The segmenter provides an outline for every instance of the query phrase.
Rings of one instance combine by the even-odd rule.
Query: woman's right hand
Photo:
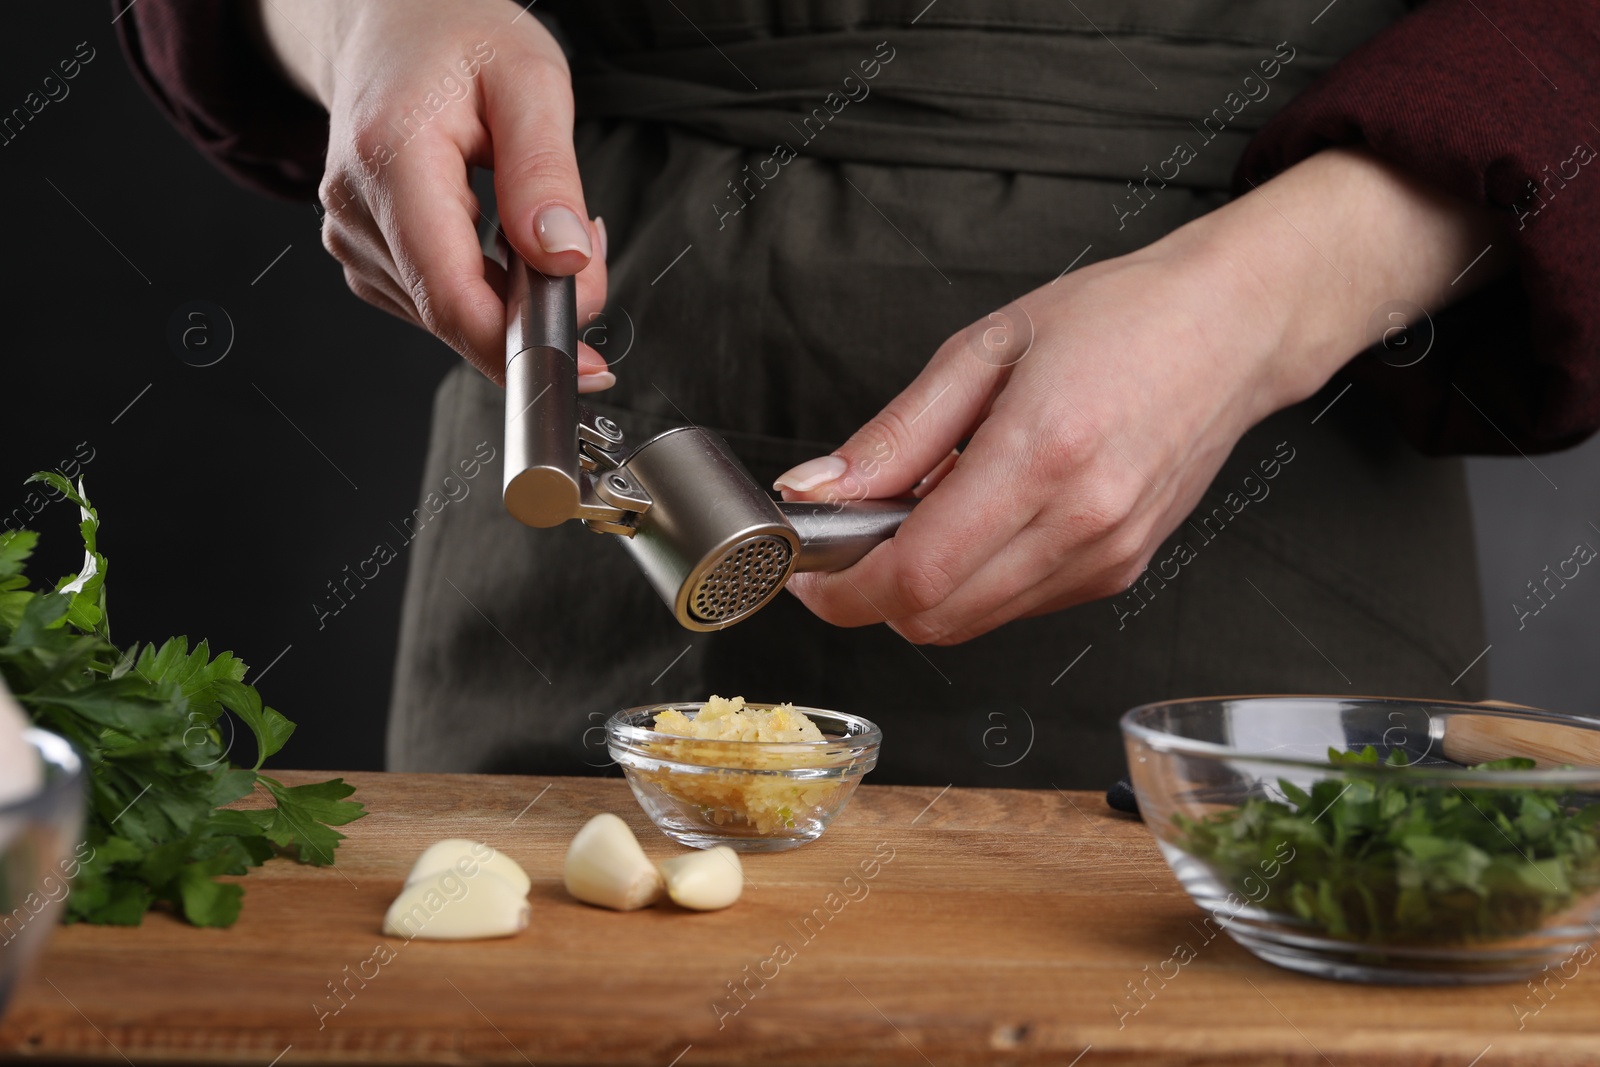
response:
[[[470,167],[493,168],[501,229],[513,248],[541,273],[578,276],[579,322],[586,322],[604,306],[606,234],[600,219],[589,222],[572,142],[573,101],[568,68],[560,47],[538,19],[510,0],[457,0],[445,6],[429,0],[260,0],[262,26],[268,46],[292,82],[327,109],[331,123],[326,169],[321,185],[323,245],[343,266],[348,286],[362,299],[430,330],[498,384],[504,381],[504,270],[482,255],[476,230],[483,216],[468,181]],[[580,393],[607,388],[615,381],[595,349],[579,344]]]

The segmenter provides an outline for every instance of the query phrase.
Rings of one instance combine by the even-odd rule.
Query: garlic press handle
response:
[[[578,450],[578,397],[576,285],[574,276],[548,277],[530,267],[513,249],[507,253],[505,442],[504,503],[511,516],[532,527],[553,527],[579,515],[583,497]]]
[[[893,536],[915,504],[916,500],[863,500],[844,503],[779,501],[778,508],[798,534],[801,546],[795,567],[796,571],[838,571],[853,565],[879,544]]]

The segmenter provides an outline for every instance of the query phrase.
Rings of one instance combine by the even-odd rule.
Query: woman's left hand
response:
[[[885,622],[914,643],[955,644],[1012,621],[1118,593],[1133,583],[1161,543],[1193,508],[1242,434],[1272,412],[1310,396],[1367,343],[1368,317],[1382,302],[1400,297],[1430,310],[1470,288],[1446,284],[1497,232],[1499,217],[1425,189],[1364,152],[1334,149],[1314,157],[1250,194],[1134,253],[1074,271],[961,331],[944,343],[919,377],[833,455],[803,464],[778,479],[787,499],[833,500],[926,496],[896,534],[847,571],[795,575],[788,585],[817,616],[843,627]],[[1475,266],[1474,288],[1507,266],[1493,255]]]

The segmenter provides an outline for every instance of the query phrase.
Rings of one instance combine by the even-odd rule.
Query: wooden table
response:
[[[1303,977],[1258,962],[1224,936],[1205,941],[1198,911],[1182,893],[1141,825],[1108,811],[1096,794],[864,786],[823,839],[794,853],[746,856],[746,896],[727,911],[697,915],[665,906],[625,915],[590,908],[566,898],[558,874],[568,839],[592,813],[611,809],[630,821],[652,857],[678,849],[650,827],[620,780],[349,774],[371,815],[351,826],[336,869],[275,861],[248,876],[243,918],[230,930],[198,930],[156,914],[138,928],[61,928],[0,1028],[3,1055],[111,1063],[224,1062],[258,1066],[348,1062],[677,1065],[893,1064],[950,1067],[973,1063],[1462,1066],[1600,1063],[1600,960],[1586,966],[1519,1027],[1514,1005],[1539,1006],[1526,986],[1412,989],[1353,986]],[[524,864],[533,878],[533,926],[513,940],[473,943],[405,942],[379,935],[380,918],[421,848],[446,835],[485,839]],[[1128,990],[1187,942],[1196,957],[1140,1002]]]

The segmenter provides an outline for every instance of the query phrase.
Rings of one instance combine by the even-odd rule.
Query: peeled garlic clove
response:
[[[462,838],[452,838],[438,841],[423,852],[413,866],[406,879],[407,886],[454,868],[463,878],[472,879],[480,870],[496,875],[525,897],[531,888],[531,880],[524,870],[513,860],[484,843]]]
[[[614,814],[603,813],[592,817],[572,840],[565,859],[564,874],[566,888],[573,897],[586,903],[623,911],[635,910],[653,904],[662,893],[662,873],[650,862],[625,822]]]
[[[742,867],[736,852],[727,846],[719,845],[710,849],[687,854],[662,861],[659,867],[665,879],[668,894],[673,901],[683,907],[695,910],[714,910],[726,907],[737,901],[741,894],[743,883]]]
[[[499,876],[483,869],[469,879],[451,869],[406,885],[385,914],[383,934],[413,940],[470,940],[512,936],[529,925],[530,908],[525,896]]]

